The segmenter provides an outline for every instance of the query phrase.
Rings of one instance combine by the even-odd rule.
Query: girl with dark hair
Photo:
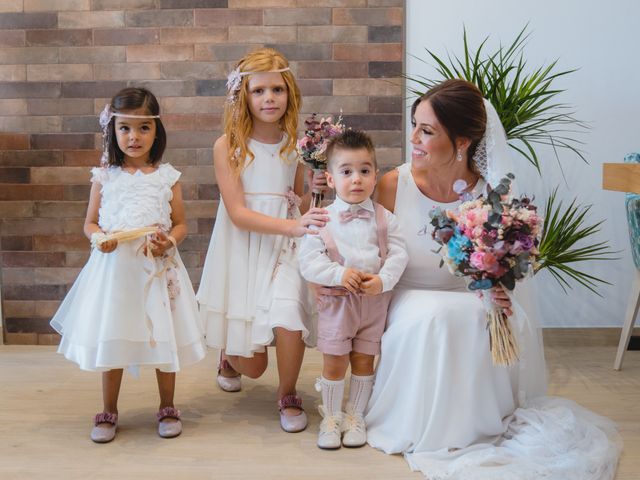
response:
[[[95,416],[91,439],[99,443],[109,442],[115,437],[118,419],[117,403],[124,366],[136,371],[141,364],[155,366],[159,392],[158,434],[166,439],[181,434],[180,412],[174,407],[175,374],[181,367],[201,360],[206,353],[195,297],[188,274],[176,247],[187,236],[187,230],[178,171],[168,164],[159,164],[166,145],[166,134],[161,122],[158,101],[152,93],[143,88],[127,88],[116,94],[99,117],[105,140],[102,167],[92,169],[92,185],[84,228],[93,248],[89,259],[50,323],[62,336],[58,351],[85,370],[102,372],[103,411]]]
[[[152,123],[155,125],[155,133],[152,145],[148,153],[148,163],[155,166],[161,159],[166,147],[166,132],[160,118],[160,107],[157,99],[149,90],[142,88],[127,88],[122,90],[112,98],[109,109],[113,112],[131,112],[139,110],[147,116],[145,125]],[[109,144],[104,153],[105,153],[107,158],[103,157],[109,165],[123,166],[125,158],[125,153],[119,144],[119,140],[118,131],[116,131],[116,121],[108,122],[105,141]],[[115,118],[122,115],[114,114]],[[134,118],[136,117],[130,116],[127,118]]]

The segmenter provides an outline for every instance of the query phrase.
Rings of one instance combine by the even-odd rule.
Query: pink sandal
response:
[[[107,443],[112,441],[115,437],[117,428],[118,414],[106,412],[102,412],[95,415],[94,420],[94,426],[90,435],[91,440],[97,443]],[[105,426],[101,424],[110,424]]]
[[[233,368],[227,360],[221,358],[220,361],[217,373],[217,384],[223,391],[228,392],[237,392],[241,390],[241,374],[231,377],[226,377],[220,374],[221,370],[234,370]]]
[[[297,395],[290,394],[292,395],[286,395],[279,400],[278,401],[278,406],[280,414],[280,423],[283,430],[290,433],[294,433],[302,431],[307,427],[308,421],[307,416],[302,406],[302,399]],[[295,408],[301,411],[298,415],[286,415],[283,411],[287,408]]]
[[[180,418],[181,412],[173,407],[164,407],[158,411],[156,415],[158,422],[158,433],[161,438],[172,438],[181,434],[182,430],[182,424]],[[163,422],[165,418],[175,419],[175,422]]]

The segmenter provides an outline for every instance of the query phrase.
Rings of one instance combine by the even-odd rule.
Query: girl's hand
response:
[[[346,288],[350,292],[355,294],[359,292],[361,287],[364,274],[358,270],[351,268],[346,268],[342,278],[342,286]]]
[[[325,195],[330,189],[327,184],[327,180],[324,171],[319,171],[316,173],[313,169],[309,168],[307,170],[307,183],[311,191],[317,192]]]
[[[311,208],[302,216],[295,221],[295,223],[289,231],[287,236],[295,237],[299,237],[305,234],[318,234],[318,230],[313,230],[309,228],[312,225],[322,229],[329,220],[328,211],[323,208]]]
[[[98,250],[104,253],[109,253],[113,251],[117,248],[118,242],[118,241],[114,239],[115,240],[109,240],[97,245]]]
[[[154,234],[152,235],[149,246],[151,252],[154,257],[158,257],[164,255],[166,251],[173,247],[174,245],[167,234],[161,230],[159,230]]]
[[[383,284],[381,279],[379,275],[365,274],[363,276],[363,281],[361,285],[361,291],[367,295],[376,295],[382,293],[383,288]]]
[[[505,291],[502,286],[497,286],[492,288],[490,293],[492,301],[494,304],[502,308],[503,312],[508,316],[511,316],[513,313],[511,307],[512,307],[512,303],[509,297]]]

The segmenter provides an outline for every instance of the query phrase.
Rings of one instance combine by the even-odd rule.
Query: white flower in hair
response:
[[[240,87],[242,76],[239,66],[237,68],[230,72],[228,76],[226,85],[230,95],[233,95]]]
[[[102,129],[103,145],[103,152],[101,157],[100,164],[104,167],[108,165],[109,153],[109,147],[107,138],[108,134],[108,126],[110,122],[114,115],[114,113],[111,109],[109,104],[106,104],[99,116],[99,123]]]
[[[108,125],[110,121],[113,116],[113,112],[112,112],[109,104],[106,104],[99,117],[99,122],[101,126],[103,129]]]

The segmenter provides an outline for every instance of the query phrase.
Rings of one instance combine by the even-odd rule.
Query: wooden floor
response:
[[[214,383],[214,355],[179,374],[177,403],[183,412],[184,434],[173,440],[160,439],[155,433],[156,387],[152,370],[143,370],[140,380],[125,375],[120,403],[120,427],[116,441],[106,445],[93,444],[88,438],[92,416],[100,409],[100,375],[81,371],[55,353],[53,347],[21,346],[0,346],[0,479],[168,479],[368,479],[421,479],[421,474],[411,473],[402,457],[386,455],[371,448],[320,451],[315,445],[320,416],[312,406],[317,396],[312,385],[321,365],[317,351],[308,350],[299,385],[310,419],[310,428],[300,434],[286,434],[280,430],[274,400],[277,379],[272,365],[264,377],[256,381],[246,380],[242,393],[232,394],[221,392]],[[547,359],[550,373],[550,394],[568,397],[618,422],[625,445],[617,478],[623,480],[640,479],[640,352],[628,352],[622,372],[612,370],[617,331],[589,330],[547,330],[545,334]]]

